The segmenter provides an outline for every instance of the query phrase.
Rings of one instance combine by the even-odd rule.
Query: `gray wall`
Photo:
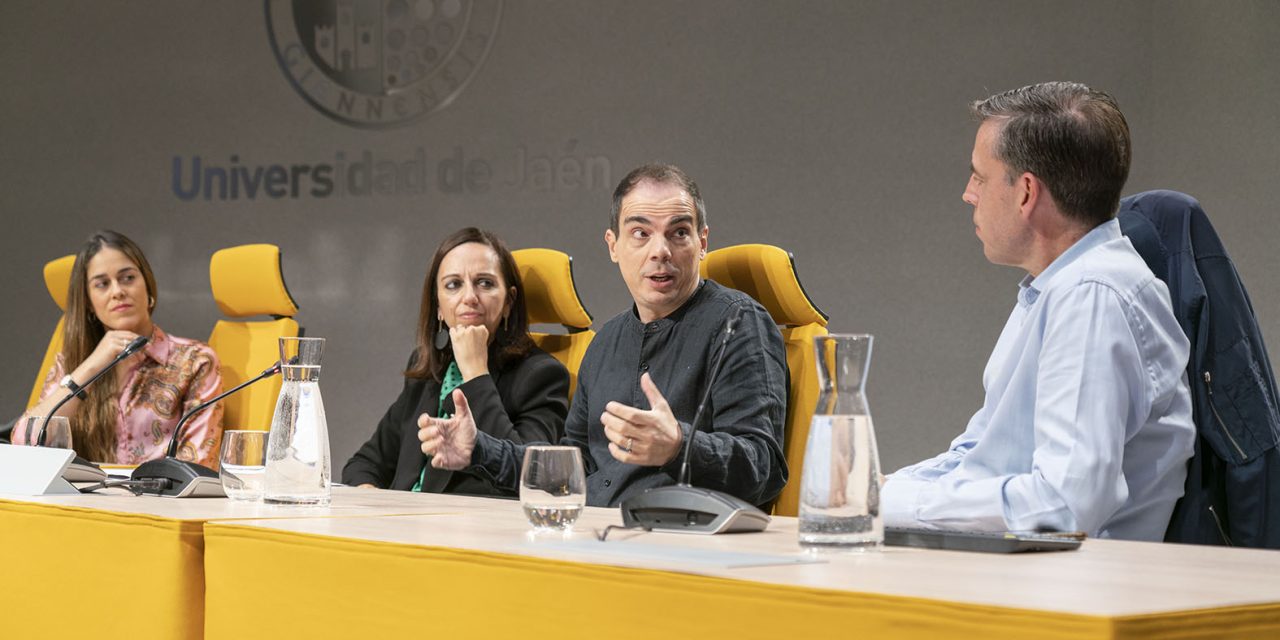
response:
[[[1019,273],[985,263],[962,194],[974,129],[965,104],[993,92],[1048,79],[1075,79],[1114,92],[1127,113],[1135,139],[1135,163],[1127,192],[1166,187],[1196,194],[1208,209],[1250,289],[1267,338],[1280,341],[1280,288],[1271,195],[1280,162],[1279,5],[1273,2],[622,2],[507,2],[487,60],[449,106],[408,126],[385,130],[352,128],[321,115],[294,91],[273,56],[260,2],[128,2],[0,2],[0,208],[5,365],[0,371],[0,416],[21,412],[57,314],[44,290],[39,270],[46,260],[69,253],[96,227],[114,227],[143,244],[161,282],[157,321],[174,334],[204,338],[219,315],[208,290],[207,259],[218,247],[265,241],[282,246],[287,277],[309,334],[329,338],[323,380],[336,466],[345,462],[398,392],[427,259],[442,236],[467,223],[493,228],[515,247],[549,246],[572,253],[585,303],[601,323],[630,302],[602,241],[612,183],[636,163],[658,159],[679,163],[700,182],[709,208],[712,246],[766,241],[794,252],[803,283],[839,331],[871,332],[878,337],[868,389],[887,469],[942,449],[981,401],[980,372],[1013,300]],[[332,162],[338,152],[407,161],[422,147],[430,173],[425,194],[182,201],[171,186],[174,157],[248,166]],[[457,154],[487,163],[493,175],[485,190],[444,190],[434,169]],[[521,154],[527,166],[557,167],[555,179],[520,171]],[[575,179],[575,168],[594,167],[593,181]]]

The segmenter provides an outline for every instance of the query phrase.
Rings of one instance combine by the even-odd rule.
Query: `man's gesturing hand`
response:
[[[616,402],[609,402],[601,419],[606,436],[610,442],[609,449],[614,458],[625,463],[648,466],[661,466],[674,459],[681,449],[682,431],[667,402],[651,379],[650,374],[644,373],[639,381],[652,409],[645,411]]]
[[[461,389],[455,389],[452,395],[455,407],[455,415],[447,419],[433,418],[423,413],[418,420],[419,430],[418,435],[423,453],[432,456],[431,466],[442,469],[457,470],[467,467],[470,463],[477,436],[477,428],[465,397]]]

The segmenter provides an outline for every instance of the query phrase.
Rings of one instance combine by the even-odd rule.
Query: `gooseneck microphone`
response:
[[[270,367],[251,379],[231,389],[196,407],[182,417],[176,426],[166,452],[167,457],[175,457],[182,432],[187,422],[198,413],[242,389],[268,377],[278,374],[281,369],[281,364],[277,362]]]
[[[705,416],[708,402],[722,366],[728,343],[743,312],[743,307],[739,306],[725,322],[722,339],[713,362],[708,382],[687,434],[682,443],[682,459],[678,484],[648,489],[640,495],[622,501],[621,506],[624,527],[708,534],[734,532],[762,531],[768,524],[771,518],[756,507],[740,499],[721,492],[693,487],[690,483],[690,462],[693,438]]]
[[[690,462],[692,447],[692,440],[705,414],[705,410],[723,363],[723,359],[728,343],[734,332],[735,327],[742,314],[742,307],[737,307],[731,317],[727,319],[724,325],[723,336],[712,365],[711,373],[706,387],[697,409],[688,434],[684,439],[681,453],[682,457],[678,486],[690,486]]]
[[[181,417],[174,429],[164,458],[147,461],[136,468],[131,476],[133,480],[156,481],[155,489],[148,487],[147,492],[172,497],[220,497],[224,495],[218,473],[209,468],[194,462],[176,459],[176,454],[183,430],[191,418],[225,398],[261,380],[280,373],[282,363],[276,362],[257,376],[237,386],[194,408]]]
[[[79,393],[86,389],[125,359],[132,355],[145,346],[149,341],[149,337],[139,336],[132,341],[105,367],[91,377],[76,391],[69,393],[50,410],[44,418],[35,442],[37,446],[44,446],[46,438],[46,428],[51,417],[68,402]]]

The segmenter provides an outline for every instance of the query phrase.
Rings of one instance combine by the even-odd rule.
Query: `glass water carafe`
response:
[[[331,467],[326,418],[319,386],[320,367],[324,338],[279,338],[283,379],[270,430],[264,484],[264,502],[271,504],[306,505],[328,505],[331,497]]]
[[[864,389],[872,348],[872,335],[833,335],[815,337],[820,393],[808,436],[803,466],[799,518],[799,541],[802,546],[811,549],[856,549],[877,548],[883,543],[883,525],[880,513],[880,467],[874,431]]]

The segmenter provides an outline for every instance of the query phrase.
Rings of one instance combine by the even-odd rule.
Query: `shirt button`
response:
[[[643,361],[640,365],[640,371],[643,372],[647,372],[649,368],[648,364],[644,362]]]
[[[607,487],[611,485],[611,481],[610,479],[606,479],[603,484]]]

